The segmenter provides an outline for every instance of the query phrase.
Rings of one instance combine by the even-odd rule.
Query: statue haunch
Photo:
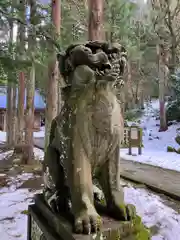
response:
[[[74,230],[78,233],[87,233],[96,232],[101,225],[101,219],[96,210],[94,205],[93,182],[94,177],[99,182],[105,197],[107,207],[111,216],[121,220],[129,220],[135,215],[134,206],[124,204],[123,190],[120,184],[120,143],[123,136],[123,123],[121,113],[120,105],[117,99],[115,86],[114,83],[118,78],[110,64],[113,47],[105,47],[110,52],[105,52],[101,46],[95,50],[91,48],[92,42],[89,47],[82,45],[77,45],[71,48],[64,58],[63,66],[65,66],[70,70],[65,69],[66,77],[66,81],[70,86],[65,92],[65,102],[60,115],[53,120],[51,129],[50,142],[45,155],[44,165],[45,179],[45,198],[50,206],[54,209],[62,208],[72,212],[74,219]],[[121,53],[121,49],[114,55],[119,57]],[[123,64],[124,59],[118,63]]]

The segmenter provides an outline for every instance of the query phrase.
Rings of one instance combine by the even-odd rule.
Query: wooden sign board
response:
[[[130,128],[131,140],[138,140],[138,128],[132,127]]]
[[[142,153],[142,129],[138,126],[131,126],[129,129],[129,140],[128,138],[129,142],[128,141],[129,149],[129,155],[132,155],[132,147],[138,147],[138,154],[141,155]]]

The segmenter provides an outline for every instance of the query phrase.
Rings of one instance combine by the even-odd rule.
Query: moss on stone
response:
[[[175,152],[176,151],[173,147],[169,146],[167,148],[167,152]]]
[[[175,139],[175,141],[178,142],[176,143],[180,145],[180,135],[177,135]]]
[[[120,222],[119,227],[118,227],[114,229],[109,229],[103,232],[101,232],[92,235],[92,239],[97,240],[120,240],[150,240],[151,238],[150,234],[150,230],[145,227],[142,222],[140,217],[138,216],[136,216],[134,220],[130,221],[122,222]]]
[[[21,214],[28,215],[29,214],[28,210],[25,210],[21,211]]]
[[[135,236],[135,240],[146,240],[150,239],[150,230],[145,227],[142,222],[140,217],[138,216],[137,215],[134,221],[133,219],[133,225],[135,229],[136,234]]]

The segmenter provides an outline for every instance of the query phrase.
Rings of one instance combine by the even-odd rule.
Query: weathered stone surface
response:
[[[119,44],[112,44],[105,42],[96,41],[83,44],[73,45],[67,48],[65,55],[60,57],[60,67],[61,73],[67,85],[63,91],[64,103],[61,113],[52,121],[49,143],[45,153],[44,164],[44,176],[45,182],[44,193],[44,197],[48,206],[55,212],[60,212],[62,209],[72,213],[74,220],[74,231],[77,233],[84,233],[95,232],[102,226],[102,220],[95,207],[94,202],[95,198],[93,190],[93,180],[95,179],[100,186],[104,195],[109,215],[120,220],[129,220],[134,218],[135,214],[135,210],[134,206],[124,204],[124,198],[123,189],[119,182],[120,176],[120,166],[119,162],[120,156],[119,150],[124,133],[123,128],[123,119],[118,95],[123,84],[123,74],[126,61],[126,50]]]
[[[137,216],[133,221],[120,222],[106,216],[102,216],[103,221],[103,225],[101,231],[91,235],[75,234],[73,232],[71,219],[67,220],[68,219],[64,216],[52,213],[50,209],[45,203],[43,199],[42,195],[36,195],[35,200],[35,205],[30,206],[29,211],[31,218],[31,223],[29,226],[31,230],[28,234],[32,236],[28,240],[69,240],[99,240],[103,239],[110,240],[149,240],[150,236],[149,232],[143,225],[141,221],[140,217]]]

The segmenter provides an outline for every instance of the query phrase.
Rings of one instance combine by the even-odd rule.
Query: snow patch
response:
[[[140,123],[140,127],[142,127],[143,131],[143,143],[144,147],[142,149],[142,155],[138,155],[137,148],[132,149],[133,156],[128,155],[128,149],[121,149],[121,156],[124,160],[128,160],[135,161],[152,165],[162,167],[162,168],[180,171],[180,154],[172,152],[167,152],[167,147],[170,146],[177,149],[180,148],[180,145],[176,144],[175,138],[177,134],[180,130],[180,123],[174,123],[173,125],[169,126],[167,131],[163,132],[159,132],[159,120],[156,120],[158,116],[159,112],[159,100],[153,100],[152,103],[148,103],[146,104],[143,116],[139,119]],[[128,123],[131,124],[133,123]]]
[[[36,132],[34,132],[34,137],[37,138],[41,138],[45,136],[45,127],[44,126],[40,128],[40,131]]]
[[[180,215],[175,211],[169,207],[165,205],[160,197],[153,194],[144,189],[137,189],[128,186],[124,188],[125,195],[125,199],[126,203],[134,204],[137,210],[137,214],[141,216],[144,224],[148,227],[152,227],[156,226],[158,230],[158,234],[152,237],[152,240],[159,240],[163,239],[170,240],[179,239],[178,236],[180,236]],[[0,215],[0,233],[4,240],[17,240],[15,239],[25,240],[27,232],[27,216],[22,212],[27,209],[29,204],[33,203],[33,196],[35,192],[30,192],[26,189],[19,189],[15,191],[10,191],[6,193],[0,195],[0,206],[1,210]]]
[[[0,153],[0,161],[5,159],[9,157],[13,154],[13,151],[11,150],[9,151],[8,151]]]
[[[17,188],[21,186],[22,183],[30,179],[34,178],[34,174],[32,173],[21,173],[23,174],[19,174],[15,177],[9,177],[8,181],[7,182],[7,186],[0,188],[0,194],[11,192],[15,192]]]
[[[10,192],[0,195],[0,210],[1,208],[0,217],[0,229],[1,239],[6,240],[14,240],[16,239],[23,240],[27,239],[27,215],[23,213],[23,211],[28,209],[28,205],[32,203],[33,203],[32,196],[33,198],[34,193],[30,192],[26,189],[19,189],[14,192]]]
[[[43,160],[44,158],[44,151],[38,148],[34,148],[33,152],[34,150],[34,155],[36,160]],[[13,151],[14,150],[9,150],[11,151],[1,152],[0,153],[0,161],[3,160],[7,159],[6,158],[8,159],[11,155],[12,157]]]
[[[128,150],[126,149],[121,149],[120,152],[121,158],[124,160],[128,160],[142,163],[160,167],[166,169],[174,170],[176,171],[180,171],[180,155],[175,153],[169,153],[161,151],[155,151],[157,150],[152,151],[144,149],[142,149],[142,155],[138,155],[138,149],[136,148],[132,148],[132,154],[134,155],[128,155]]]
[[[35,159],[39,160],[43,160],[44,158],[44,151],[38,148],[34,148],[34,153]]]
[[[136,189],[132,187],[125,187],[124,190],[126,203],[133,204],[136,206],[137,214],[141,216],[144,224],[148,227],[150,228],[151,227],[156,226],[158,230],[158,234],[157,235],[152,237],[152,240],[159,240],[163,239],[170,240],[176,240],[174,239],[180,240],[180,215],[175,211],[169,207],[165,205],[160,197],[151,193],[150,193],[144,189]]]
[[[44,126],[40,128],[40,131],[34,132],[33,135],[35,138],[41,138],[45,136],[45,127]],[[0,143],[2,143],[6,142],[6,132],[2,131],[0,131]]]

